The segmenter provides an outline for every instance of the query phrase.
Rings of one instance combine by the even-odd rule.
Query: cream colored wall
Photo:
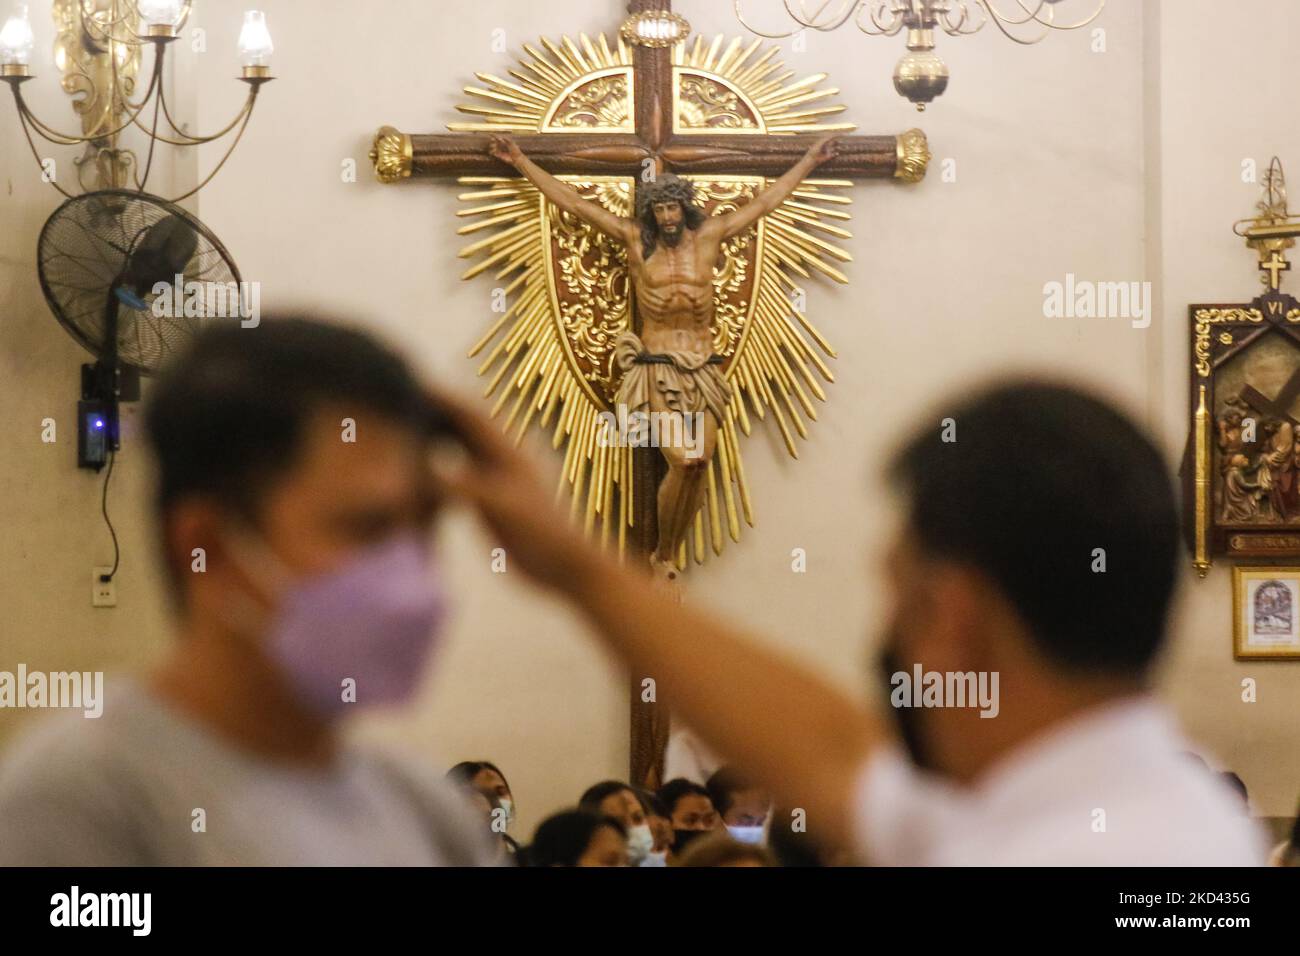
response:
[[[1204,0],[1164,2],[1156,17],[1162,42],[1157,70],[1164,95],[1152,129],[1159,134],[1158,177],[1147,184],[1162,211],[1160,263],[1164,297],[1163,324],[1154,343],[1163,359],[1159,390],[1152,393],[1151,419],[1160,427],[1170,457],[1181,456],[1186,424],[1187,305],[1191,303],[1249,300],[1263,290],[1254,272],[1256,257],[1228,228],[1233,221],[1251,215],[1261,194],[1258,184],[1242,182],[1243,161],[1253,159],[1263,175],[1273,154],[1281,158],[1294,179],[1300,175],[1300,131],[1287,104],[1295,85],[1288,40],[1300,33],[1300,7],[1292,3],[1246,0],[1235,4],[1225,27],[1224,6]],[[1211,745],[1248,784],[1258,811],[1275,816],[1293,815],[1300,784],[1300,664],[1288,662],[1235,663],[1231,658],[1231,569],[1227,561],[1219,562],[1202,581],[1188,570],[1175,630],[1179,637],[1167,668],[1165,687],[1192,732]],[[1243,703],[1241,682],[1249,677],[1258,684],[1258,703]],[[1283,288],[1296,294],[1294,272],[1284,279]]]
[[[19,662],[39,670],[92,669],[137,666],[166,645],[165,614],[153,565],[145,558],[153,544],[145,504],[146,459],[135,444],[129,442],[113,472],[108,505],[123,549],[116,609],[93,609],[89,600],[93,566],[112,564],[112,547],[99,510],[103,476],[76,469],[76,404],[79,397],[79,366],[90,358],[57,324],[44,300],[36,273],[36,245],[41,226],[64,199],[44,181],[20,130],[7,86],[0,107],[0,670],[14,670]],[[79,126],[58,83],[51,50],[53,31],[49,1],[30,4],[37,41],[31,69],[39,78],[26,84],[23,92],[36,114],[62,132],[79,133]],[[80,151],[42,146],[41,156],[56,159],[55,179],[76,181],[73,160]],[[40,712],[0,710],[0,741]],[[161,189],[171,189],[172,163],[164,156],[155,178]],[[42,420],[55,419],[56,442],[42,443]],[[3,5],[0,16],[8,18],[10,5]]]
[[[993,34],[940,43],[954,75],[949,93],[921,117],[893,93],[889,78],[902,41],[868,40],[846,32],[811,38],[806,52],[783,55],[796,75],[826,71],[862,132],[892,133],[920,124],[936,153],[928,181],[914,188],[874,182],[854,188],[851,287],[811,286],[809,313],[837,348],[836,383],[795,463],[772,434],[758,433],[745,448],[758,525],[722,559],[690,573],[691,595],[741,619],[855,694],[867,683],[865,639],[877,625],[876,551],[893,519],[874,477],[892,442],[924,407],[997,371],[1031,369],[1063,374],[1093,384],[1159,429],[1171,455],[1182,447],[1186,302],[1252,291],[1249,261],[1226,227],[1255,201],[1255,191],[1233,178],[1242,155],[1300,157],[1293,141],[1263,138],[1258,78],[1225,76],[1203,64],[1253,61],[1259,32],[1210,31],[1209,3],[1202,18],[1152,22],[1153,5],[1114,3],[1103,18],[1107,51],[1094,54],[1089,34],[1057,36],[1037,48],[1015,48]],[[490,49],[492,30],[503,27],[511,54],[542,34],[611,31],[622,15],[619,2],[375,2],[261,0],[277,43],[275,73],[241,148],[197,203],[197,212],[231,249],[246,278],[263,282],[263,308],[302,303],[362,317],[406,347],[428,373],[468,392],[478,387],[465,352],[488,320],[490,281],[460,282],[455,188],[444,183],[381,187],[366,174],[369,136],[380,123],[429,132],[444,128],[475,71],[502,72],[512,60]],[[86,596],[90,566],[106,556],[95,481],[72,468],[72,447],[44,448],[37,440],[40,418],[55,413],[71,428],[78,350],[47,314],[34,277],[34,235],[54,204],[21,154],[10,112],[0,128],[2,298],[0,416],[7,437],[0,465],[0,565],[5,596],[3,659],[45,668],[140,662],[168,640],[156,575],[144,567],[150,535],[139,507],[144,461],[127,451],[112,501],[127,548],[118,609],[93,612]],[[594,780],[626,773],[625,679],[564,609],[489,566],[492,541],[458,517],[445,528],[446,563],[461,599],[445,653],[409,717],[369,722],[362,732],[412,743],[444,761],[485,755],[504,766],[517,794],[523,832]],[[1296,665],[1238,666],[1231,661],[1228,580],[1223,570],[1187,587],[1163,687],[1202,742],[1246,778],[1262,813],[1289,813],[1300,781],[1294,713],[1285,703],[1300,687]],[[1100,281],[1153,280],[1165,306],[1149,330],[1118,319],[1054,320],[1042,317],[1042,285],[1068,273]],[[206,55],[184,55],[178,93],[196,103],[199,132],[221,124],[240,101],[234,75],[234,15],[201,2],[195,24],[210,30]],[[678,2],[698,32],[739,34],[727,3]],[[1237,704],[1237,680],[1247,672],[1261,680],[1261,704]],[[1285,2],[1256,2],[1274,21],[1300,18]],[[47,110],[65,109],[48,82],[36,82]],[[791,573],[790,551],[807,549],[808,573]],[[347,158],[360,167],[355,184],[340,178]],[[943,182],[943,160],[955,162],[956,181]],[[20,721],[0,713],[0,734]],[[1262,39],[1281,49],[1282,28]]]

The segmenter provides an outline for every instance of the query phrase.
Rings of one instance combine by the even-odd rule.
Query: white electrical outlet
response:
[[[119,447],[114,453],[115,460],[120,462],[124,456],[124,452],[136,439],[140,427],[138,402],[127,402],[119,405]]]
[[[92,607],[115,607],[117,603],[116,596],[116,580],[101,581],[101,576],[107,575],[114,570],[111,566],[93,568],[92,587]]]

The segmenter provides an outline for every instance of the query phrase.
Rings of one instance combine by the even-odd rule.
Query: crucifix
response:
[[[542,41],[552,58],[524,45],[534,57],[530,75],[510,70],[511,80],[478,73],[491,90],[466,88],[492,104],[468,110],[488,115],[490,124],[453,124],[464,132],[409,134],[384,126],[370,155],[380,181],[458,177],[462,183],[489,184],[520,173],[498,134],[504,133],[534,168],[550,176],[626,178],[637,184],[672,178],[780,177],[821,149],[827,134],[852,127],[822,123],[822,118],[842,109],[816,102],[833,92],[813,89],[822,76],[790,84],[765,63],[775,51],[745,63],[759,42],[742,51],[737,40],[724,51],[716,40],[703,59],[705,68],[687,72],[673,56],[684,50],[690,24],[672,10],[671,0],[631,0],[620,34],[632,53],[630,74],[600,36],[598,44]],[[763,392],[793,454],[793,440],[787,420],[803,435],[796,408],[816,418],[805,392],[821,399],[823,393],[810,376],[804,383],[784,364],[791,353],[813,364],[829,379],[825,366],[789,334],[766,331],[754,341],[771,382],[757,382],[754,371],[733,367],[740,352],[738,345],[726,356],[711,356],[740,387]],[[913,129],[901,135],[840,136],[816,164],[819,176],[916,182],[923,177],[930,155],[922,132]],[[624,523],[630,551],[653,556],[661,538],[656,495],[639,490],[658,488],[667,468],[659,448],[630,448],[625,468],[611,457],[592,467],[591,481],[622,481],[621,489],[637,488]],[[630,782],[652,788],[661,784],[671,688],[661,688],[657,700],[645,698],[645,676],[632,675]],[[734,435],[737,417],[748,432],[745,405],[737,400],[719,434],[717,470],[708,472],[707,494],[717,552],[719,511],[728,515],[736,538],[731,485],[740,469]],[[842,275],[812,258],[832,248],[820,238],[800,232],[793,242],[771,242],[779,255],[805,277],[801,262],[844,282]],[[525,426],[538,408],[543,426],[555,403],[557,373],[539,375],[541,397],[522,415]],[[507,219],[520,204],[518,193],[474,192],[473,196],[494,201],[485,208]],[[795,195],[793,218],[818,226],[811,188]],[[522,262],[526,237],[491,257],[493,264]],[[775,296],[754,284],[749,294],[755,308],[772,309]],[[641,335],[644,318],[630,301],[628,331]],[[608,494],[589,493],[588,513],[610,507]],[[739,95],[728,77],[746,80],[749,95]],[[692,106],[686,105],[685,85],[701,91]],[[557,108],[572,111],[573,123],[559,123]],[[515,348],[534,328],[509,336]],[[643,354],[642,362],[662,362],[666,356]],[[743,510],[748,520],[749,502],[742,485]],[[696,549],[703,534],[696,514]],[[708,116],[685,117],[689,107]],[[508,428],[525,395],[521,391]],[[586,391],[607,404],[611,397]],[[604,357],[608,377],[613,354]],[[762,119],[780,115],[780,125]],[[581,478],[574,486],[575,509]],[[650,375],[664,371],[650,363]]]
[[[1280,287],[1280,272],[1291,270],[1291,264],[1278,250],[1274,249],[1270,258],[1266,260],[1262,259],[1259,267],[1261,271],[1268,273],[1266,280],[1271,291],[1278,291]]]

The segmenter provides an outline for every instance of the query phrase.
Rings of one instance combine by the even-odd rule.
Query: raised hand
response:
[[[513,167],[518,167],[519,160],[523,158],[523,153],[515,142],[510,137],[502,135],[490,135],[489,155]]]
[[[610,572],[611,563],[572,526],[555,506],[553,495],[525,454],[516,449],[496,424],[463,401],[444,392],[431,392],[431,400],[445,414],[469,457],[458,468],[434,461],[430,463],[432,482],[443,498],[471,504],[489,531],[495,544],[505,548],[511,565],[542,585],[568,594]]]
[[[835,142],[839,137],[839,133],[832,133],[824,136],[815,142],[809,149],[807,154],[818,166],[835,157],[837,153]]]

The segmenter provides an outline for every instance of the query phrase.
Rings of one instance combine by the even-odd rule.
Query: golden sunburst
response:
[[[478,259],[462,278],[490,274],[502,292],[503,310],[470,352],[487,382],[484,395],[496,397],[492,410],[519,441],[533,423],[551,431],[554,448],[566,448],[559,492],[570,491],[573,514],[608,544],[614,531],[621,551],[635,512],[631,449],[600,444],[601,414],[610,411],[609,392],[602,387],[614,338],[629,322],[630,298],[625,257],[618,244],[557,212],[528,181],[519,178],[462,177],[461,235],[483,234],[461,250],[461,258]],[[792,457],[833,377],[824,359],[835,352],[796,302],[814,273],[847,283],[837,265],[851,258],[834,240],[848,239],[848,180],[809,179],[749,234],[730,240],[714,279],[720,305],[717,343],[728,358],[727,376],[735,391],[708,476],[707,503],[697,516],[690,549],[697,562],[722,551],[726,537],[739,541],[743,523],[753,524],[753,508],[741,457],[740,438],[771,414]],[[633,132],[632,54],[623,41],[583,37],[523,46],[530,59],[509,72],[510,79],[476,73],[487,88],[467,87],[476,102],[458,109],[480,119],[448,127],[456,131]],[[674,48],[675,128],[680,133],[724,131],[782,133],[853,129],[852,125],[822,122],[844,108],[828,101],[837,91],[818,88],[825,75],[793,81],[770,50],[720,38]],[[690,176],[716,215],[768,184],[762,176]],[[562,176],[586,197],[627,216],[634,184],[629,177]],[[564,300],[565,290],[579,289],[579,301]],[[688,561],[684,544],[678,563]]]

